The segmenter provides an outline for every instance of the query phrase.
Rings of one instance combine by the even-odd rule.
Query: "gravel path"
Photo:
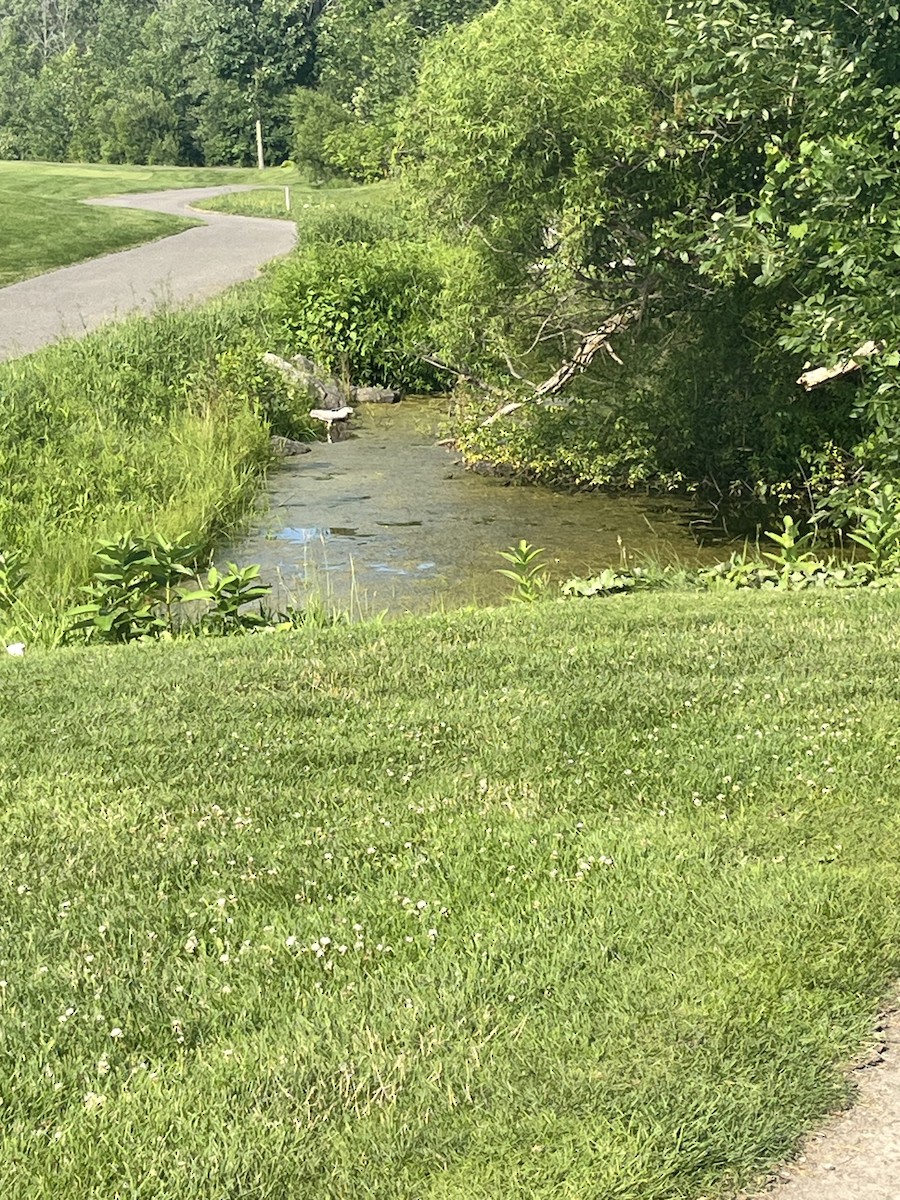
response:
[[[137,311],[149,311],[161,304],[204,300],[237,282],[253,277],[264,262],[288,252],[295,242],[293,222],[203,212],[189,207],[198,200],[248,188],[236,186],[190,189],[118,196],[88,202],[93,204],[142,209],[201,219],[202,225],[156,241],[57,270],[0,289],[0,361],[28,353],[65,336],[80,335],[112,319]]]
[[[879,1034],[881,1041],[871,1061],[852,1073],[858,1092],[854,1106],[831,1121],[808,1139],[801,1154],[774,1177],[768,1189],[751,1200],[900,1200],[900,1013],[893,1011],[886,1016]]]

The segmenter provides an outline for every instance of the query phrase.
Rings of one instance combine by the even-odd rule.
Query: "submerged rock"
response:
[[[293,439],[278,435],[273,435],[270,440],[271,447],[274,453],[284,456],[297,456],[310,453],[311,448],[308,444],[297,441]]]
[[[353,399],[359,404],[393,404],[401,401],[401,392],[392,389],[375,387],[357,387],[352,389]]]

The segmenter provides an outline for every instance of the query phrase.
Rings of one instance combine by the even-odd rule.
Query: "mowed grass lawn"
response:
[[[279,169],[266,170],[145,167],[0,161],[0,286],[62,266],[121,249],[189,228],[192,222],[164,215],[138,211],[88,207],[80,200],[123,193],[231,184],[254,184],[292,179]]]
[[[46,652],[0,662],[2,904],[0,908],[0,1194],[22,1200],[244,1200],[414,1200],[664,1200],[716,1196],[787,1153],[806,1126],[849,1093],[839,1066],[865,1046],[880,999],[900,968],[900,597],[885,595],[664,595],[464,613],[269,637]]]
[[[395,183],[387,182],[352,186],[316,187],[301,183],[291,186],[289,181],[278,180],[279,186],[263,186],[253,191],[221,196],[200,202],[199,208],[241,215],[296,220],[302,235],[303,222],[306,217],[324,211],[339,212],[354,210],[382,212],[391,210],[398,202],[398,188]],[[289,189],[286,196],[285,185]]]

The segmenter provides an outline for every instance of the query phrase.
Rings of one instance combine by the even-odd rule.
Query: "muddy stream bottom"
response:
[[[222,560],[261,564],[264,581],[274,586],[277,601],[302,604],[312,595],[355,615],[427,610],[497,602],[509,595],[512,585],[495,571],[505,565],[497,554],[522,539],[542,548],[553,581],[621,564],[624,553],[630,566],[649,559],[691,566],[717,561],[721,554],[700,547],[690,530],[697,513],[681,500],[560,493],[542,487],[520,486],[465,470],[457,454],[436,444],[443,408],[437,401],[408,399],[396,405],[359,407],[349,435],[334,444],[316,443],[309,454],[289,459],[271,472],[263,503],[267,506],[252,523],[250,532],[223,552]]]

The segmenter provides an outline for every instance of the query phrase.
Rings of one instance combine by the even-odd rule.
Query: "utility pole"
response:
[[[263,142],[262,125],[261,119],[257,118],[256,123],[256,141],[258,168],[261,170],[265,169],[265,163]]]

